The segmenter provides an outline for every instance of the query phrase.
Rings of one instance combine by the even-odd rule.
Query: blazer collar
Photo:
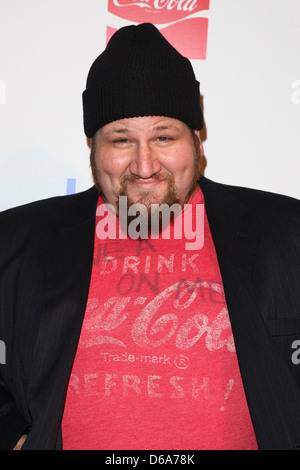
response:
[[[214,182],[202,176],[199,182],[201,188],[204,195],[205,204],[208,220],[219,257],[224,252],[226,252],[232,263],[238,270],[240,274],[246,281],[250,282],[252,277],[258,243],[260,232],[260,225],[254,214],[253,215],[246,205],[233,195],[228,186]]]
[[[53,219],[53,225],[58,231],[63,231],[75,228],[90,221],[94,221],[97,203],[99,195],[97,190],[94,186],[83,192],[73,195],[65,197],[67,203],[62,206],[60,210]]]

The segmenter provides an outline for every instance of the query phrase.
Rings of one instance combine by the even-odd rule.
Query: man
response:
[[[300,444],[300,377],[296,361],[292,360],[294,342],[300,334],[299,289],[299,201],[287,197],[214,183],[200,175],[200,161],[204,151],[199,136],[203,123],[197,82],[190,63],[167,42],[152,24],[124,27],[117,32],[90,69],[83,98],[85,134],[92,139],[91,164],[96,187],[80,194],[41,201],[4,212],[0,217],[1,233],[0,332],[6,346],[6,365],[1,366],[0,391],[0,448],[49,449],[298,449]],[[169,208],[170,220],[166,224],[160,211],[161,206]],[[152,231],[157,213],[160,221]],[[180,208],[171,218],[172,207]]]

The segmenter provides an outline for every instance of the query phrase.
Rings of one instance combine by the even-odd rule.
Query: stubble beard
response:
[[[151,178],[160,181],[164,180],[167,184],[167,187],[163,195],[158,195],[156,194],[155,190],[149,190],[139,191],[135,197],[131,197],[127,184],[141,178],[133,175],[121,177],[120,186],[121,187],[117,203],[118,212],[117,213],[120,218],[120,196],[126,196],[128,209],[134,205],[137,210],[135,215],[127,215],[127,227],[121,227],[128,231],[129,224],[137,218],[138,216],[141,222],[146,221],[140,225],[147,228],[147,233],[140,233],[144,238],[150,235],[150,233],[161,232],[164,227],[164,221],[168,219],[163,218],[163,212],[165,211],[173,205],[177,205],[174,207],[181,207],[180,201],[177,195],[177,192],[172,175],[167,174],[161,175],[152,175]],[[147,215],[144,216],[144,213],[138,211],[138,204],[147,208]],[[169,210],[169,222],[171,223],[177,214],[177,213]],[[153,217],[157,216],[158,224],[155,231],[152,223]],[[124,220],[122,216],[120,220]]]

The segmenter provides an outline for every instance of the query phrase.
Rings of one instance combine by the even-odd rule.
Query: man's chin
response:
[[[160,205],[165,203],[169,204],[171,202],[170,198],[167,193],[159,194],[154,190],[144,190],[137,192],[133,193],[129,192],[123,195],[127,196],[128,207],[134,204],[143,204],[149,211],[152,205]]]
[[[181,211],[182,207],[175,198],[166,197],[151,195],[141,195],[134,197],[130,197],[126,195],[119,196],[117,216],[118,216],[120,220],[122,231],[128,234],[131,239],[131,236],[129,228],[135,220],[134,227],[138,221],[140,233],[140,238],[147,238],[151,235],[161,233],[163,229],[167,227]]]

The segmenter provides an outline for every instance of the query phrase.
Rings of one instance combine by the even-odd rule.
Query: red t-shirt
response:
[[[258,449],[241,379],[217,258],[204,207],[203,195],[199,189],[190,204],[189,210],[198,210],[198,217],[193,213],[202,234],[194,246],[186,244],[191,240],[174,238],[166,239],[161,236],[142,240],[124,239],[123,235],[117,239],[99,240],[99,223],[103,218],[97,216],[93,266],[86,312],[68,389],[62,425],[64,449],[162,450],[209,449]],[[175,219],[174,229],[184,219],[185,211]],[[114,222],[118,220],[113,214],[109,219]],[[98,207],[104,202],[100,197]]]

